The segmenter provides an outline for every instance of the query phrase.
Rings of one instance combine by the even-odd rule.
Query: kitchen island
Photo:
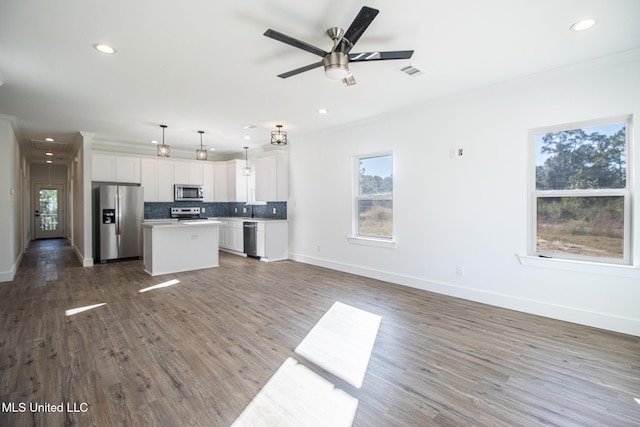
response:
[[[152,276],[216,267],[219,265],[218,257],[219,221],[211,220],[197,220],[175,221],[167,220],[165,221],[144,221],[143,226],[143,238],[144,246],[143,250],[144,270]]]

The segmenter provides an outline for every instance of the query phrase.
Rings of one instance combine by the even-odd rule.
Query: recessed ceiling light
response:
[[[152,140],[151,143],[154,144],[158,144],[158,141],[156,140]]]
[[[318,113],[321,114],[327,114],[328,112],[328,110],[324,108],[322,108],[318,110]]]
[[[589,18],[588,19],[584,19],[576,22],[569,28],[573,31],[578,32],[587,30],[593,27],[596,23],[595,19]]]
[[[99,43],[94,45],[94,48],[100,52],[103,53],[107,54],[111,54],[115,53],[115,49],[112,47],[106,44]]]
[[[243,127],[244,130],[255,129],[256,127],[256,125],[247,125]]]
[[[53,163],[52,160],[46,160],[46,163],[49,164]]]
[[[244,138],[246,140],[248,140],[252,138],[248,135],[245,135]]]
[[[215,151],[215,148],[212,147],[212,148],[207,149],[210,151]]]
[[[53,156],[53,153],[51,152],[46,152],[45,155],[48,156]]]
[[[46,140],[44,141],[49,142],[54,142],[54,139],[50,137],[48,137],[44,139]]]

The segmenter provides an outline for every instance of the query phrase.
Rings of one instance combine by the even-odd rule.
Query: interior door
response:
[[[34,195],[34,235],[35,239],[53,238],[59,238],[64,237],[64,218],[65,220],[64,207],[66,203],[62,184],[45,185],[36,183]]]

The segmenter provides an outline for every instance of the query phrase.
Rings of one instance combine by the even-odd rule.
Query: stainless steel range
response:
[[[170,217],[176,219],[200,219],[201,207],[179,207],[177,208],[170,208]]]

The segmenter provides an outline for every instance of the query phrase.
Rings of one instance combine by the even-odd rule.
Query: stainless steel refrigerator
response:
[[[142,224],[144,216],[144,205],[143,188],[138,186],[110,185],[101,185],[99,189],[98,216],[97,221],[99,225],[99,251],[98,258],[101,263],[111,260],[142,257],[143,249]]]

